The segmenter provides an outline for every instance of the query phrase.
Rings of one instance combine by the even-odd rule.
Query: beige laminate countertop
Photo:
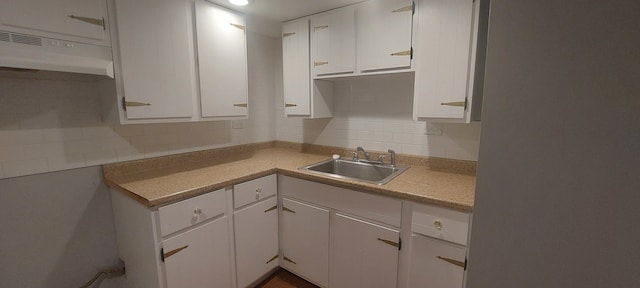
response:
[[[169,165],[139,160],[132,164],[122,163],[108,164],[104,166],[104,178],[107,185],[126,194],[141,203],[149,207],[155,207],[191,197],[271,174],[278,173],[312,181],[370,193],[378,194],[446,207],[465,212],[471,212],[473,208],[475,187],[475,176],[435,171],[422,166],[414,165],[396,178],[384,185],[376,185],[355,181],[337,179],[299,170],[298,168],[331,158],[331,154],[321,155],[300,152],[295,149],[268,147],[267,148],[228,153],[200,161],[175,161]]]

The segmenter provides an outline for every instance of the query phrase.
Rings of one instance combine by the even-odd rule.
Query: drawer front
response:
[[[412,232],[424,235],[467,246],[469,229],[469,223],[470,215],[466,213],[451,210],[434,206],[418,204],[414,204],[413,211]]]
[[[226,209],[226,194],[224,189],[220,189],[203,195],[188,199],[169,205],[158,208],[160,227],[160,232],[163,237],[170,234],[200,222],[217,217],[225,213]]]
[[[266,198],[270,197],[276,194],[277,188],[277,178],[275,174],[271,175],[238,184],[233,186],[234,194],[234,208],[238,208],[252,203],[260,200]]]
[[[321,206],[328,207],[377,222],[399,227],[401,224],[402,201],[398,199],[362,192],[347,189],[282,175],[279,177],[278,188],[282,196],[296,199],[316,204]]]

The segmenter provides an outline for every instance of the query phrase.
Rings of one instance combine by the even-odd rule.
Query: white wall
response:
[[[278,40],[249,32],[248,42],[249,84],[249,120],[242,120],[244,129],[232,129],[231,121],[133,125],[116,125],[102,121],[99,93],[101,88],[94,78],[47,73],[26,74],[0,73],[0,178],[5,178],[102,164],[242,144],[275,140],[274,92],[275,79],[273,74],[276,54],[280,53]],[[45,79],[33,79],[38,76],[43,74]]]
[[[108,189],[102,182],[102,171],[98,166],[80,169],[0,180],[0,287],[62,288],[79,287],[100,271],[108,268],[119,267],[119,263],[114,231],[111,203]],[[121,287],[119,279],[102,281],[101,288]]]
[[[640,104],[640,20],[640,2],[635,0],[605,1],[590,0],[570,1],[543,0],[535,1],[492,0],[482,132],[468,271],[467,288],[504,287],[534,288],[597,287],[640,287]]]
[[[371,76],[335,82],[334,95],[334,118],[306,120],[296,118],[285,118],[283,98],[280,90],[276,112],[276,136],[278,140],[342,147],[354,148],[361,146],[368,150],[385,151],[390,148],[394,149],[397,153],[477,161],[480,135],[480,123],[458,124],[428,123],[437,132],[427,136],[427,122],[412,121],[413,93],[413,74],[403,74],[380,76]]]

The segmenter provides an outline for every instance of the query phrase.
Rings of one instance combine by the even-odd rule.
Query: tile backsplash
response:
[[[391,75],[362,77],[348,80],[336,81],[334,89],[334,118],[306,120],[297,118],[285,118],[282,99],[278,98],[276,126],[276,140],[308,143],[331,146],[355,148],[361,146],[368,150],[385,151],[390,148],[398,153],[477,161],[480,135],[480,124],[430,123],[412,120],[413,98],[413,75],[409,73]]]
[[[98,96],[100,85],[94,81],[24,79],[0,77],[1,94],[0,99],[0,177],[3,178],[96,165],[107,163],[174,154],[254,142],[273,141],[273,120],[258,116],[261,109],[255,108],[252,117],[248,120],[241,120],[243,129],[232,129],[232,121],[131,125],[113,125],[102,122]],[[253,103],[257,107],[268,103]],[[265,102],[270,99],[261,99]]]

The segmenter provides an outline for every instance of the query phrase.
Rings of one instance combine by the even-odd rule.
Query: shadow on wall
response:
[[[3,231],[0,236],[0,287],[79,287],[99,271],[119,265],[109,191],[102,181],[102,172],[99,166],[79,169],[0,180],[0,226]],[[101,288],[120,287],[118,278],[103,281]]]

